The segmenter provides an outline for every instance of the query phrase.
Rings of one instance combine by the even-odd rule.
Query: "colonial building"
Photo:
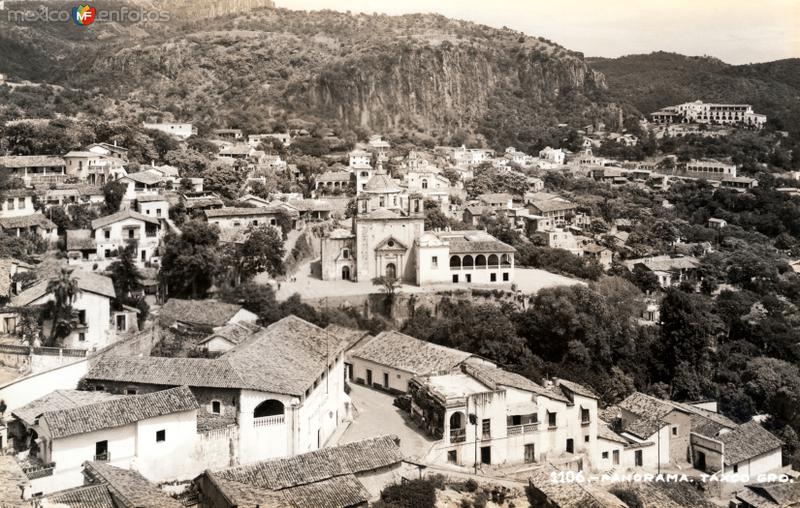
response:
[[[144,122],[143,127],[147,129],[157,130],[176,137],[180,139],[186,139],[197,133],[197,129],[190,123],[150,123]]]
[[[116,256],[120,251],[132,244],[136,244],[137,259],[144,263],[156,255],[162,233],[160,221],[156,218],[127,209],[114,214],[93,220],[91,224],[93,237],[95,241],[97,259],[104,259]]]
[[[94,363],[82,382],[82,387],[118,394],[129,393],[148,393],[187,384],[199,403],[198,428],[205,432],[214,431],[224,437],[207,437],[224,448],[218,450],[220,460],[244,464],[266,459],[294,455],[322,448],[349,413],[349,399],[344,390],[344,344],[342,340],[314,325],[294,316],[289,316],[260,331],[215,359],[189,358],[103,356]],[[181,461],[202,460],[204,454],[192,455],[181,454]]]
[[[119,158],[109,155],[104,155],[95,151],[72,151],[67,153],[63,158],[66,164],[66,172],[68,176],[78,179],[91,185],[101,186],[110,181],[115,180],[127,174],[123,166],[123,160]]]
[[[511,284],[514,280],[514,248],[498,240],[484,231],[477,230],[473,231],[450,231],[426,232],[416,240],[417,256],[417,284],[422,285],[442,283]]]
[[[9,171],[12,178],[18,178],[22,180],[26,186],[34,186],[49,185],[63,182],[67,177],[66,164],[63,158],[59,157],[34,155],[32,156],[0,156],[0,166]]]
[[[463,466],[545,462],[557,459],[563,461],[581,463],[585,469],[594,469],[597,462],[597,395],[581,385],[563,380],[556,380],[554,384],[542,386],[526,378],[483,363],[468,360],[452,372],[416,377],[410,383],[412,417],[423,430],[442,441],[434,446],[434,453],[428,457],[435,463],[451,463]]]
[[[762,128],[768,118],[764,115],[754,113],[751,104],[730,104],[704,103],[699,100],[664,108],[651,114],[651,118],[654,123],[688,123],[734,125],[741,125],[758,129]]]

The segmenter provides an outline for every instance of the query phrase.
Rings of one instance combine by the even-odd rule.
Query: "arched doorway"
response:
[[[342,267],[342,280],[350,280],[350,268],[349,266],[346,266]]]
[[[397,274],[396,265],[393,263],[388,263],[386,266],[385,274],[387,278],[397,279]]]
[[[278,416],[284,414],[284,406],[282,402],[274,399],[269,399],[260,403],[254,410],[254,418],[259,418],[271,416]]]
[[[464,442],[466,439],[466,419],[464,414],[460,412],[456,412],[451,415],[449,422],[450,426],[449,432],[450,436],[450,442],[455,443]]]
[[[458,256],[454,255],[450,257],[450,265],[451,269],[461,269],[461,258]]]

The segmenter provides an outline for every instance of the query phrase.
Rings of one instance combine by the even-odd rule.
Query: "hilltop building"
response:
[[[751,104],[729,104],[705,103],[699,100],[664,108],[651,114],[651,120],[658,124],[685,123],[735,125],[741,125],[758,129],[762,128],[767,119],[766,115],[754,113]]]

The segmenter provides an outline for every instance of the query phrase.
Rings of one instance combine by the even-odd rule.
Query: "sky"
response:
[[[648,53],[661,50],[691,55],[710,55],[732,64],[754,63],[800,56],[800,0],[615,0],[329,0],[275,0],[278,7],[308,10],[330,9],[355,12],[397,14],[420,12],[436,12],[452,18],[468,20],[496,27],[506,26],[533,36],[543,36],[571,50],[583,52],[587,56],[617,57],[628,54]]]

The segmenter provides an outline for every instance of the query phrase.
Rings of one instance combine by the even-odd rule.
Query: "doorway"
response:
[[[383,384],[386,389],[390,388],[389,387],[389,374],[387,373],[383,373]]]
[[[342,280],[350,280],[350,270],[349,266],[346,266],[342,267]]]
[[[368,386],[371,386],[372,384],[372,371],[369,369],[367,369],[366,372],[366,378],[367,376],[366,382]]]
[[[109,461],[108,450],[108,441],[106,440],[96,442],[95,449],[95,454],[94,461]]]
[[[566,451],[569,453],[574,453],[574,440],[570,438],[566,440]]]
[[[524,447],[524,463],[535,463],[535,444],[526,444]]]
[[[484,464],[490,465],[491,463],[491,449],[490,445],[485,447],[481,447],[480,451],[481,455],[481,463]]]
[[[641,450],[636,450],[635,453],[635,466],[639,467],[643,466],[643,451]]]
[[[613,465],[619,465],[620,461],[620,454],[619,450],[613,450],[612,455],[612,461]]]
[[[701,471],[705,471],[706,469],[706,457],[705,453],[701,451],[697,451],[696,454],[695,468]]]
[[[388,263],[386,266],[386,277],[392,279],[396,279],[397,277],[397,272],[396,265],[393,263]]]

